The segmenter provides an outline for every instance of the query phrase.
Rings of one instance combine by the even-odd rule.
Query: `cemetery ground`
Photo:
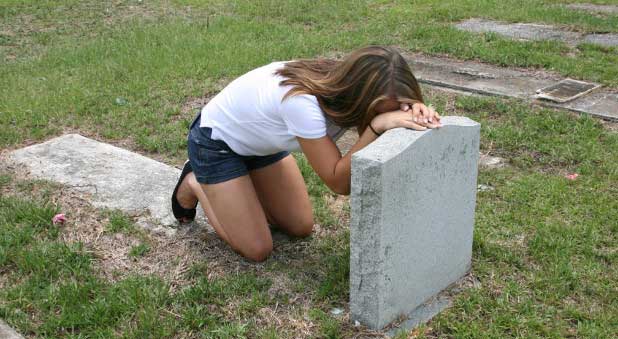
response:
[[[456,30],[452,25],[470,18],[548,24],[583,33],[618,32],[617,14],[570,9],[560,5],[574,1],[349,1],[345,2],[265,1],[247,2],[181,0],[167,1],[5,1],[0,7],[0,318],[27,337],[284,337],[380,337],[384,334],[353,325],[348,320],[349,266],[349,206],[346,199],[335,196],[320,182],[301,155],[296,155],[313,200],[317,226],[312,238],[295,240],[276,234],[273,256],[261,265],[245,262],[211,234],[169,237],[136,228],[132,215],[92,207],[85,196],[68,187],[29,178],[22,168],[4,160],[7,152],[66,133],[77,133],[126,148],[171,165],[180,166],[186,157],[186,130],[197,109],[235,76],[273,60],[338,55],[367,44],[397,45],[405,52],[474,60],[507,67],[542,69],[567,77],[596,82],[612,90],[618,88],[618,49],[585,43],[571,46],[559,41],[515,41],[491,33],[475,34]],[[481,168],[478,181],[486,188],[478,192],[472,268],[449,308],[427,324],[398,337],[615,337],[618,325],[618,124],[513,100],[463,95],[425,87],[426,98],[444,115],[465,115],[481,123],[481,152],[507,160],[501,168]],[[58,212],[68,216],[65,225],[53,225],[50,220]],[[587,1],[610,5],[611,1]]]

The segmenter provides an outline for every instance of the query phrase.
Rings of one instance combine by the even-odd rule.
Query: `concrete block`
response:
[[[477,94],[524,99],[539,105],[568,110],[579,113],[589,114],[607,120],[618,120],[618,94],[610,89],[600,88],[586,95],[565,103],[560,103],[544,100],[536,100],[536,90],[552,85],[563,80],[554,74],[537,70],[528,70],[504,68],[480,63],[473,61],[463,61],[441,57],[429,57],[421,54],[405,55],[419,82],[443,90],[452,90],[456,93],[469,94]]]
[[[584,42],[594,44],[600,45],[606,47],[618,47],[618,34],[614,33],[592,33],[594,34],[589,34],[584,37]]]
[[[405,129],[391,130],[352,157],[350,299],[351,321],[357,320],[373,329],[380,329],[400,316],[415,317],[415,310],[469,271],[471,260],[479,151],[480,125],[466,117],[443,117],[443,128],[435,130],[417,131]]]
[[[585,4],[567,4],[569,5],[565,5],[565,7],[570,9],[587,11],[592,12],[610,14],[618,14],[618,6],[616,5],[605,5]]]
[[[24,339],[24,337],[17,332],[7,324],[1,319],[0,320],[0,338],[5,339]]]
[[[562,41],[570,45],[576,45],[581,38],[580,34],[576,32],[572,32],[564,30],[548,25],[524,23],[505,23],[496,21],[473,18],[456,24],[455,27],[461,30],[477,33],[483,33],[492,32],[497,34],[515,39],[524,40],[557,40]]]
[[[174,227],[178,225],[172,213],[170,198],[180,174],[180,170],[133,152],[75,134],[68,134],[42,143],[16,150],[9,155],[15,162],[25,165],[33,177],[54,181],[91,195],[90,202],[97,208],[117,209],[138,216],[137,224],[145,228],[170,235],[176,233]],[[195,224],[205,228],[206,222],[199,207]]]

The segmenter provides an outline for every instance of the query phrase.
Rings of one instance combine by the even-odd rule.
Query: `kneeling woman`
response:
[[[341,61],[323,59],[276,62],[253,70],[234,80],[205,106],[192,124],[188,138],[189,161],[185,165],[172,198],[173,213],[181,223],[194,219],[198,200],[218,235],[236,251],[250,260],[259,261],[265,260],[273,249],[269,223],[292,236],[303,237],[310,235],[314,224],[310,200],[302,175],[290,151],[301,150],[314,170],[330,189],[339,194],[349,194],[351,178],[351,155],[369,144],[386,130],[399,127],[421,130],[440,126],[440,115],[424,105],[420,89],[404,58],[393,48],[371,46],[355,51]],[[344,157],[334,142],[335,133],[350,127],[356,127],[360,138]]]

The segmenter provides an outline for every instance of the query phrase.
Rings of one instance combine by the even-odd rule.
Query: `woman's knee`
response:
[[[259,262],[266,260],[272,251],[273,247],[272,238],[268,238],[252,242],[243,248],[239,249],[239,252],[246,258],[252,261]]]
[[[293,224],[284,228],[290,236],[302,238],[307,237],[311,235],[313,231],[314,221],[312,216]]]

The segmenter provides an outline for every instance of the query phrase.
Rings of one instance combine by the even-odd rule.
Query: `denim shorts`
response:
[[[200,127],[200,115],[199,113],[191,125],[188,137],[188,154],[190,163],[195,176],[198,182],[205,184],[214,184],[223,182],[249,174],[250,171],[265,167],[278,161],[289,155],[289,152],[284,151],[265,156],[243,156],[236,153],[222,140],[215,140],[211,139],[212,128],[206,127]]]

